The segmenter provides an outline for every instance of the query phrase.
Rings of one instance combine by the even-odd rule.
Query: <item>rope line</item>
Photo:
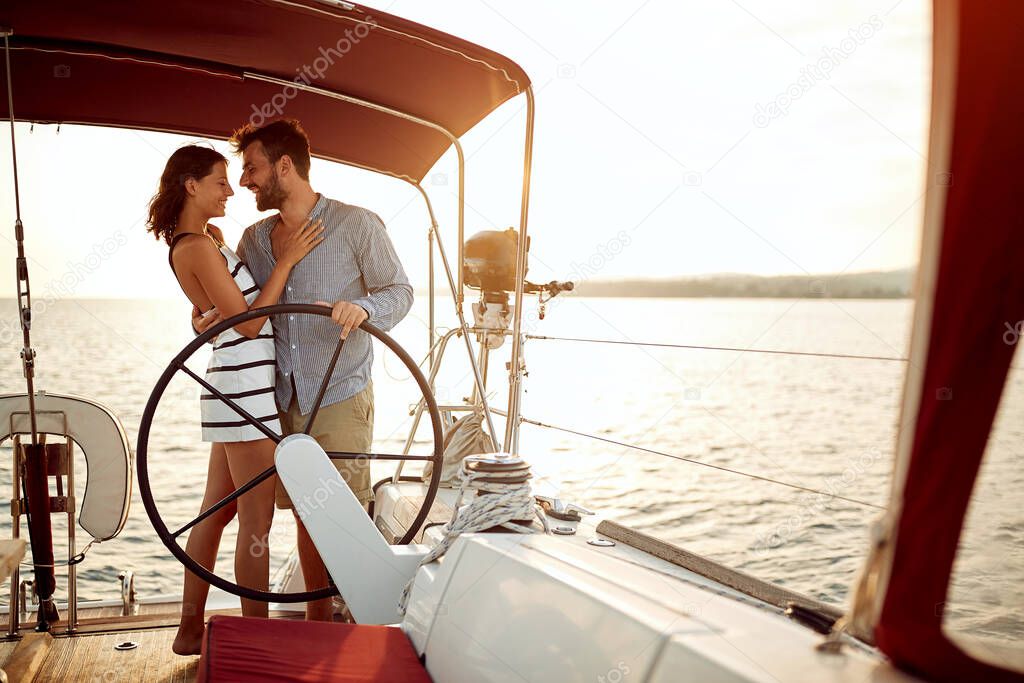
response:
[[[782,481],[760,475],[752,474],[686,457],[651,449],[582,432],[521,417],[520,421],[532,425],[568,433],[640,451],[658,455],[746,477],[775,484],[802,491],[826,496],[832,498],[881,510],[885,510],[886,508],[869,502]]]
[[[420,561],[420,566],[427,565],[444,555],[460,535],[499,526],[509,531],[524,534],[538,533],[536,529],[517,524],[513,521],[538,518],[545,533],[549,532],[547,520],[533,496],[528,478],[517,483],[501,483],[502,479],[522,479],[523,471],[471,471],[468,466],[473,457],[463,460],[459,475],[460,489],[451,520],[445,525],[443,539]],[[400,614],[405,614],[415,577],[406,584],[399,600]]]
[[[36,568],[52,568],[77,565],[84,561],[86,553],[90,550],[93,544],[100,542],[94,539],[86,545],[84,549],[75,555],[67,561],[57,562],[53,564],[48,564],[36,563],[30,560],[25,560],[20,563],[21,566],[30,566]]]
[[[784,355],[867,360],[907,362],[908,358],[849,354],[806,352],[745,348],[675,344],[667,343],[643,342],[548,336],[543,335],[526,335],[527,339],[579,342],[670,348],[743,352]]]

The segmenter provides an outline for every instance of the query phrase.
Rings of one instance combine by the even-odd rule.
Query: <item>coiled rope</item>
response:
[[[443,538],[421,561],[419,566],[430,564],[445,554],[460,535],[500,527],[516,533],[529,534],[538,533],[534,527],[515,522],[530,520],[536,515],[546,534],[549,530],[545,515],[533,496],[529,481],[529,466],[517,456],[491,454],[482,456],[470,456],[463,460],[459,475],[460,489],[451,520],[445,525]],[[400,598],[398,611],[405,613],[414,578],[407,583]],[[461,505],[467,499],[467,504]]]

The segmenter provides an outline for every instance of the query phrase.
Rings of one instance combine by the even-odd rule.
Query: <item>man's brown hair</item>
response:
[[[301,178],[308,181],[309,177],[310,161],[309,140],[299,121],[295,119],[281,119],[258,128],[250,123],[245,125],[234,132],[230,140],[235,151],[240,154],[252,143],[258,141],[262,143],[265,152],[270,162],[275,164],[283,155],[288,155]]]

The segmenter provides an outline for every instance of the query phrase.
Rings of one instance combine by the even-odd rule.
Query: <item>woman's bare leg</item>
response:
[[[204,628],[205,606],[210,585],[190,571],[185,570],[181,620],[172,648],[175,653],[184,655],[199,654]],[[190,530],[186,548],[188,555],[202,566],[212,571],[215,565],[216,556],[224,527],[232,520],[235,514],[235,504],[229,504]],[[224,444],[212,443],[211,448],[206,488],[200,511],[204,511],[234,490],[233,482],[229,470]]]
[[[269,581],[269,535],[274,513],[275,478],[271,477],[237,499],[239,526],[235,555],[235,578],[238,585],[259,590],[267,590]],[[274,464],[275,443],[268,438],[251,441],[226,444],[228,466],[233,480],[237,486],[243,485]],[[243,616],[268,617],[268,603],[242,598],[241,603]]]

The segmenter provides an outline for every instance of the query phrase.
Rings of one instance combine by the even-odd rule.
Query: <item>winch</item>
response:
[[[515,291],[518,232],[512,228],[504,230],[486,230],[475,233],[465,241],[463,253],[463,276],[466,286],[481,291],[480,300],[472,305],[477,341],[491,350],[499,348],[503,343],[512,319],[512,309],[509,304],[509,294]],[[538,314],[540,319],[544,318],[547,301],[560,293],[574,289],[574,283],[553,281],[546,284],[537,284],[524,280],[524,293],[538,293]],[[530,245],[527,237],[527,253]]]

